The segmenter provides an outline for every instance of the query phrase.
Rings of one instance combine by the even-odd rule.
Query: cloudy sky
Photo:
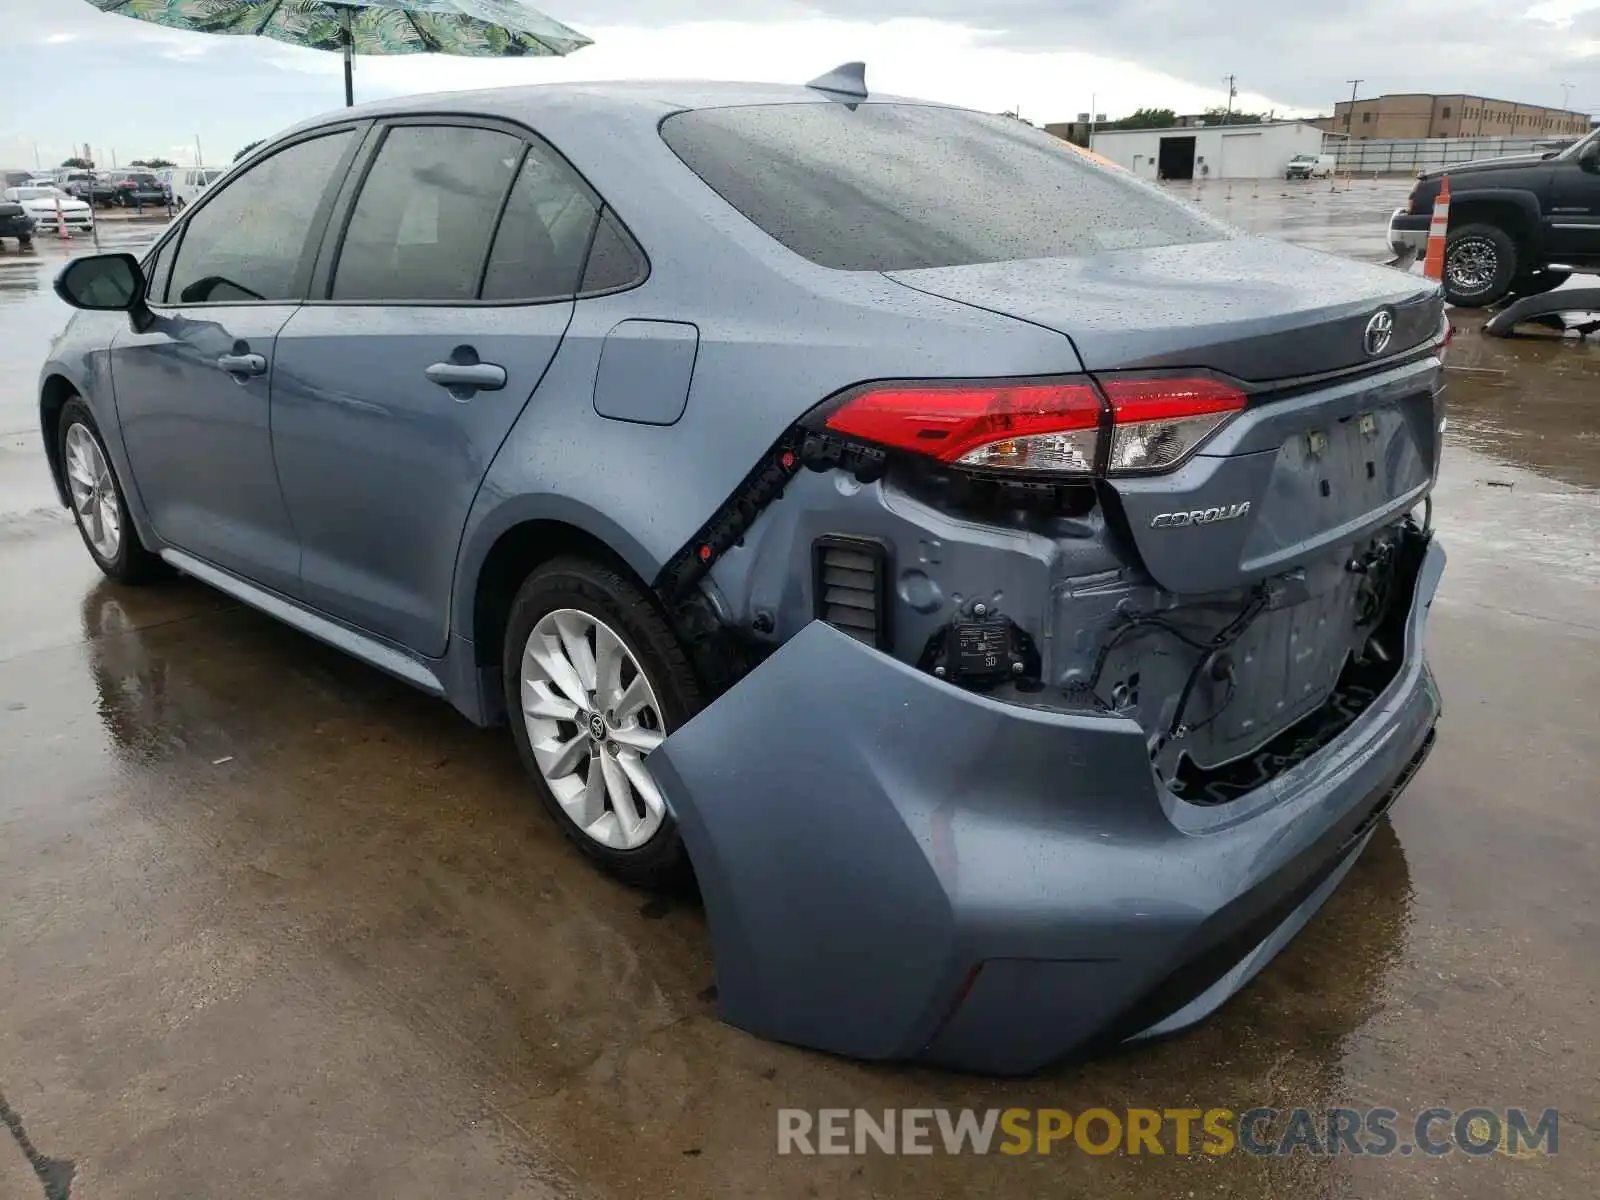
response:
[[[540,0],[547,12],[596,40],[571,58],[497,62],[429,57],[357,60],[357,99],[505,83],[641,77],[692,77],[802,82],[845,59],[863,58],[871,88],[1001,110],[1016,108],[1035,122],[1068,119],[1094,105],[1115,117],[1144,104],[1192,112],[1225,100],[1223,75],[1236,73],[1242,106],[1296,114],[1327,112],[1360,75],[1362,93],[1468,91],[1516,101],[1559,105],[1567,93],[1573,106],[1600,114],[1600,0],[1073,0]],[[342,102],[339,59],[266,41],[181,34],[98,12],[82,0],[0,0],[0,166],[50,165],[87,141],[106,163],[156,155],[191,163],[197,136],[207,161],[227,161],[241,145]]]

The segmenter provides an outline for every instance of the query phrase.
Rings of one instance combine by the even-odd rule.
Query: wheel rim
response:
[[[81,526],[96,552],[107,561],[115,559],[120,548],[121,530],[121,508],[115,481],[99,442],[84,424],[75,423],[67,430],[65,464],[73,506]]]
[[[610,849],[630,850],[646,843],[659,830],[666,815],[665,799],[645,765],[646,756],[665,740],[665,725],[655,693],[633,654],[609,625],[577,609],[558,609],[541,618],[530,633],[522,655],[520,695],[529,742],[538,771],[562,809],[586,837]]]
[[[1451,247],[1446,265],[1446,274],[1453,290],[1462,295],[1472,295],[1488,290],[1497,275],[1499,266],[1497,249],[1489,239],[1471,238],[1462,241]]]

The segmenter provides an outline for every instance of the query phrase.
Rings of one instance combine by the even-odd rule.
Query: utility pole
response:
[[[1096,119],[1095,107],[1096,105],[1096,94],[1091,92],[1091,107],[1089,115],[1088,146],[1089,150],[1093,148]]]
[[[1353,119],[1354,107],[1356,102],[1358,85],[1365,80],[1360,79],[1347,80],[1352,87],[1350,106],[1346,116],[1346,129],[1347,135],[1351,133],[1351,128]]]
[[[1228,85],[1228,95],[1224,118],[1222,123],[1226,125],[1230,122],[1232,105],[1237,92],[1235,84],[1236,78],[1235,74],[1230,74],[1224,78]]]
[[[200,140],[197,133],[194,137],[196,153],[195,164],[197,168],[203,166],[203,160]]]
[[[1563,90],[1562,110],[1564,111],[1569,110],[1570,94],[1574,86],[1571,82],[1563,82],[1560,85]]]

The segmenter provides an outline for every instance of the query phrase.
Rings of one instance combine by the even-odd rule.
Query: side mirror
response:
[[[1600,141],[1591,141],[1580,153],[1577,160],[1579,166],[1582,170],[1592,173],[1600,173]]]
[[[55,293],[69,305],[79,309],[94,311],[126,311],[137,314],[145,308],[145,281],[139,261],[127,252],[86,256],[72,260],[58,275],[54,284]]]

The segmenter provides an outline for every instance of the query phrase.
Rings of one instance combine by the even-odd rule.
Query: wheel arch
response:
[[[40,424],[49,470],[60,503],[65,507],[70,504],[60,458],[59,442],[61,414],[68,400],[82,397],[80,389],[62,373],[50,372],[42,381],[40,393]]]
[[[506,622],[515,594],[529,573],[543,563],[564,555],[580,555],[622,572],[648,594],[653,591],[649,582],[660,568],[638,542],[607,516],[559,496],[519,498],[502,505],[491,518],[480,522],[465,542],[458,570],[454,607],[456,634],[473,645],[474,662],[479,670],[499,671]]]
[[[1471,193],[1451,202],[1450,223],[1454,231],[1471,224],[1488,223],[1501,228],[1511,237],[1519,252],[1538,254],[1542,239],[1537,199],[1531,194],[1509,190],[1493,190]]]

